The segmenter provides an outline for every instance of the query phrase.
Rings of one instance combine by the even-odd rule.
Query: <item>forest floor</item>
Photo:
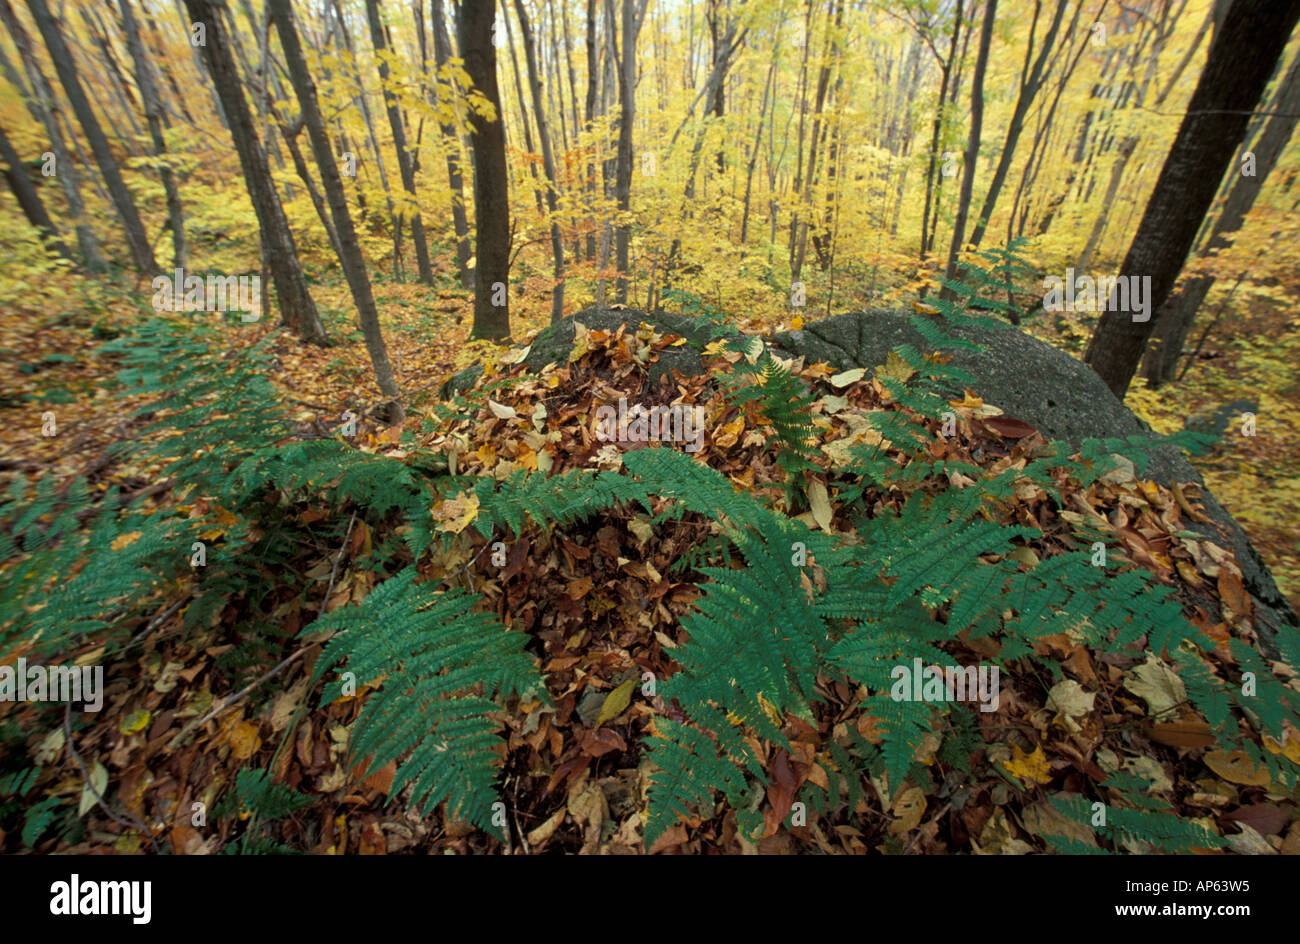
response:
[[[505,787],[529,850],[637,852],[641,782],[635,748],[653,711],[635,702],[604,721],[612,694],[643,669],[667,675],[679,617],[699,592],[688,583],[662,577],[692,539],[675,533],[646,545],[627,516],[581,534],[558,535],[555,546],[509,566],[496,587],[488,579],[478,588],[537,635],[557,703],[554,714],[512,713]],[[113,701],[114,716],[80,741],[51,790],[85,798],[83,769],[113,769],[113,806],[151,824],[183,797],[210,797],[240,769],[273,767],[275,778],[321,798],[278,826],[278,841],[314,852],[493,851],[500,845],[464,825],[431,822],[385,803],[392,766],[364,780],[340,763],[357,698],[306,711],[312,654],[280,675],[275,696],[254,712],[255,696],[233,706],[199,740],[171,749],[186,719],[252,680],[220,677],[213,664],[222,646],[170,639],[165,618],[143,643],[137,689]],[[1190,759],[1200,731],[1148,725],[1084,758],[1043,712],[1044,693],[1017,679],[1004,720],[1050,744],[1031,751],[1035,738],[1002,737],[984,760],[982,787],[958,817],[932,797],[898,796],[891,810],[861,807],[881,821],[867,832],[844,821],[827,830],[780,831],[758,846],[764,851],[1031,851],[1036,835],[1065,828],[1049,804],[1007,802],[1007,780],[1069,787],[1112,766],[1198,783],[1200,801],[1181,807],[1186,816],[1252,825],[1240,851],[1257,841],[1300,852],[1294,801],[1268,800],[1255,772],[1224,761]],[[91,295],[78,283],[55,308],[11,306],[0,319],[0,417],[5,426],[0,478],[45,471],[59,478],[88,475],[101,491],[112,483],[141,494],[158,485],[135,469],[116,467],[106,447],[129,432],[131,402],[112,393],[112,366],[94,352],[140,315],[120,288],[103,287]],[[1183,383],[1156,393],[1135,389],[1128,405],[1163,432],[1181,428],[1184,418],[1239,398],[1259,403],[1257,436],[1232,435],[1197,464],[1224,505],[1241,521],[1286,594],[1300,599],[1300,430],[1287,420],[1300,408],[1294,365],[1300,352],[1300,320],[1262,309],[1241,314],[1231,337],[1210,334],[1207,358],[1194,366]],[[413,414],[429,408],[448,374],[502,350],[469,338],[471,300],[459,290],[381,283],[376,288],[390,353]],[[275,381],[299,409],[294,419],[329,432],[379,394],[341,282],[313,286],[332,345],[303,346],[283,332],[272,344],[280,369]],[[1082,497],[1102,514],[1123,505],[1164,536],[1191,608],[1209,596],[1241,606],[1232,570],[1175,540],[1180,508],[1167,491],[1132,481],[1105,486]],[[1096,722],[1146,714],[1121,687],[1133,666],[1095,658],[1070,640],[1047,638],[1074,676],[1100,689]],[[714,463],[742,488],[770,482],[771,454],[748,438],[744,415],[731,417]],[[79,842],[45,840],[40,851],[138,851],[144,841],[117,816],[96,810]],[[670,831],[655,846],[680,851],[739,851],[752,848],[722,815]],[[528,452],[490,420],[470,435],[470,464],[529,466]],[[523,342],[546,323],[550,299],[540,278],[511,310],[515,339]],[[217,852],[229,839],[229,820],[218,835],[192,829],[179,816],[155,837],[185,852]],[[579,364],[560,368],[567,403],[576,416],[596,380]],[[797,754],[772,760],[781,791],[792,791],[819,769]],[[1041,324],[1033,332],[1077,354],[1086,342],[1086,324],[1065,322],[1060,330]],[[327,609],[363,598],[374,575],[358,569],[333,588]],[[392,451],[396,440],[363,419],[357,443],[368,451]],[[230,346],[242,346],[275,329],[269,319],[256,327],[229,325]],[[619,376],[618,340],[601,338],[595,356]],[[879,404],[880,391],[863,382],[850,397],[862,405]],[[1224,642],[1237,629],[1205,619],[1202,629]],[[42,413],[54,411],[59,435],[41,436]],[[610,563],[598,574],[586,564],[595,545]],[[41,745],[56,751],[63,743],[57,729]],[[0,849],[16,848],[16,837],[0,832]],[[871,740],[870,720],[858,719],[860,733]],[[1001,454],[1014,457],[1019,446],[1004,442]],[[743,327],[761,331],[761,315]],[[640,598],[640,614],[622,611]],[[488,371],[519,372],[504,363]]]

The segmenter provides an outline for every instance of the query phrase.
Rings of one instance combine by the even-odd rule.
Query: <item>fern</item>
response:
[[[216,817],[240,817],[251,814],[264,821],[280,819],[316,802],[314,798],[301,794],[271,780],[266,771],[245,769],[238,772],[233,788],[213,812]]]
[[[532,660],[522,649],[527,637],[504,629],[489,616],[472,608],[478,597],[459,591],[438,594],[429,584],[417,583],[415,570],[410,567],[376,587],[361,605],[337,610],[314,622],[305,632],[334,634],[316,667],[317,680],[329,669],[343,664],[359,684],[376,684],[379,690],[366,699],[349,744],[354,757],[365,764],[367,774],[401,759],[392,787],[393,794],[410,783],[412,803],[426,810],[445,800],[450,813],[501,836],[491,816],[499,757],[496,751],[498,722],[491,717],[499,708],[492,698],[543,690]],[[339,696],[344,682],[338,680],[326,686],[326,698]]]
[[[1091,803],[1079,796],[1065,797],[1053,796],[1048,799],[1061,814],[1114,844],[1148,843],[1156,853],[1184,854],[1227,846],[1227,842],[1200,825],[1183,819],[1165,804],[1143,795],[1146,784],[1133,776],[1116,774],[1100,786],[1116,792],[1118,803],[1105,804],[1096,813]],[[1052,835],[1046,837],[1049,843],[1060,851],[1072,854],[1085,851],[1099,851],[1077,840]],[[1099,814],[1104,814],[1105,825],[1092,825]]]

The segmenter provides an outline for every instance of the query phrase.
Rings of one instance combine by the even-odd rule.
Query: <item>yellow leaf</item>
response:
[[[846,387],[862,379],[866,373],[866,369],[860,367],[838,373],[831,377],[829,382],[834,386],[838,388]]]
[[[924,790],[918,787],[910,787],[901,791],[895,800],[891,810],[896,819],[887,829],[892,835],[901,835],[918,826],[926,809],[927,802]]]
[[[262,742],[258,732],[258,725],[247,722],[241,721],[232,728],[227,738],[232,750],[232,758],[238,761],[248,760],[260,747]]]
[[[791,326],[793,330],[801,330],[804,325],[804,321],[802,315],[794,315],[791,321]]]
[[[123,534],[114,539],[111,543],[111,548],[117,552],[129,546],[137,541],[142,535],[142,531],[131,531]]]
[[[1267,786],[1270,782],[1268,771],[1263,765],[1256,766],[1243,751],[1239,750],[1228,753],[1220,750],[1207,753],[1204,758],[1206,765],[1220,777],[1234,784],[1257,786]]]
[[[1023,782],[1043,784],[1050,782],[1051,776],[1047,758],[1040,746],[1035,748],[1033,753],[1027,754],[1017,745],[1012,742],[1013,758],[1005,763],[1006,769]]]
[[[876,375],[879,380],[892,379],[900,381],[905,381],[911,378],[915,372],[901,356],[891,350],[887,356],[885,365],[877,369]]]
[[[597,718],[596,726],[598,727],[608,721],[614,720],[627,708],[630,703],[632,692],[636,684],[635,678],[624,682],[610,692],[605,698]]]
[[[919,301],[914,301],[912,304],[913,309],[917,312],[923,314],[935,315],[940,313],[938,309],[934,307]]]
[[[714,446],[721,449],[730,448],[737,444],[740,435],[744,430],[744,416],[742,414],[737,416],[735,420],[722,426],[718,434],[713,440]]]
[[[813,518],[821,529],[828,533],[832,531],[832,512],[825,484],[818,480],[812,480],[807,489],[807,493]]]
[[[479,510],[479,497],[472,493],[468,494],[462,491],[453,498],[441,502],[432,509],[432,517],[439,522],[438,531],[459,534],[476,518]]]
[[[130,735],[142,731],[149,723],[151,719],[151,712],[147,710],[137,710],[124,718],[120,723],[119,729],[122,734]]]
[[[982,398],[976,395],[967,387],[963,400],[950,400],[949,402],[953,407],[977,409],[983,406],[983,402]]]

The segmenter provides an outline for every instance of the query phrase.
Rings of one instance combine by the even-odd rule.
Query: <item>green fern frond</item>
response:
[[[367,774],[405,757],[394,779],[394,792],[405,784],[412,784],[412,802],[426,810],[446,800],[450,813],[500,836],[491,816],[500,759],[497,753],[499,722],[492,717],[499,707],[492,699],[543,689],[532,659],[524,650],[525,636],[505,629],[487,614],[473,609],[479,597],[460,591],[437,593],[430,584],[418,583],[412,567],[378,585],[361,605],[332,611],[305,629],[304,633],[334,632],[315,670],[318,680],[327,669],[345,665],[357,684],[381,683],[378,691],[367,698],[352,733],[350,748],[355,759],[366,762]],[[343,679],[326,685],[327,701],[341,694]]]

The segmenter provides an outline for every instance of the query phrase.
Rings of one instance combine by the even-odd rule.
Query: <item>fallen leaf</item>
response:
[[[596,722],[596,727],[615,719],[628,707],[636,683],[636,679],[629,679],[618,686],[609,693],[602,704]]]
[[[1221,750],[1207,753],[1204,758],[1205,764],[1221,778],[1235,784],[1253,786],[1267,786],[1271,780],[1266,768],[1261,765],[1257,767],[1244,752],[1239,750],[1230,753]]]

